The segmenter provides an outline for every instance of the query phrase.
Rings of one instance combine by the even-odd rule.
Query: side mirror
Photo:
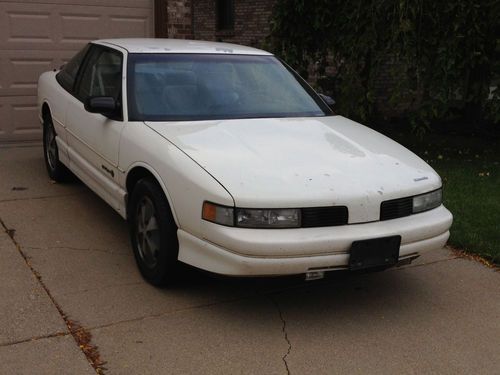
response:
[[[92,96],[94,97],[89,97],[85,100],[84,105],[85,110],[92,113],[97,113],[101,114],[105,116],[110,116],[114,114],[117,108],[117,104],[114,98],[109,96]]]
[[[330,107],[333,107],[335,104],[336,103],[334,99],[331,97],[320,93],[319,95],[322,100]]]

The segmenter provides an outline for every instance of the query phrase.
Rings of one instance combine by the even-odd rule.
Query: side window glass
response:
[[[82,63],[90,46],[89,43],[79,52],[66,64],[65,64],[61,70],[56,76],[56,78],[60,85],[67,91],[72,92],[73,90],[77,74]]]
[[[119,102],[121,98],[122,68],[122,55],[118,52],[106,49],[96,48],[90,56],[81,77],[77,92],[77,97],[83,101],[92,96],[110,96]]]

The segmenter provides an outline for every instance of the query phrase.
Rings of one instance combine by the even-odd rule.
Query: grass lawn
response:
[[[443,193],[445,206],[453,213],[454,217],[449,244],[454,247],[470,253],[477,254],[500,266],[500,142],[499,138],[472,137],[450,134],[445,135],[435,134],[428,134],[421,141],[410,133],[391,129],[383,132],[417,154],[425,160],[439,173],[443,180],[444,189]]]

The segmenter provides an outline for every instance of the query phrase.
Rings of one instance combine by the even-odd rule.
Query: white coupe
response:
[[[442,180],[428,164],[405,148],[377,132],[332,112],[328,98],[318,94],[288,66],[266,51],[232,44],[163,39],[111,39],[91,42],[59,70],[42,73],[38,83],[39,116],[43,125],[44,155],[49,176],[56,181],[63,181],[69,169],[128,221],[133,250],[141,274],[154,285],[162,285],[172,280],[178,272],[178,261],[215,273],[240,276],[306,274],[308,278],[322,277],[324,272],[343,269],[381,269],[411,261],[421,253],[443,247],[448,239],[453,216],[442,204]]]

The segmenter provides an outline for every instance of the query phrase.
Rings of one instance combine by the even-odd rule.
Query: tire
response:
[[[50,114],[44,115],[43,130],[43,146],[45,163],[48,174],[51,179],[57,182],[65,182],[68,178],[70,174],[69,171],[64,164],[60,161],[56,139],[57,134],[56,134]]]
[[[178,268],[178,250],[177,227],[174,220],[167,200],[161,188],[153,178],[144,178],[137,182],[132,193],[128,208],[129,231],[135,258],[139,269],[143,277],[152,285],[159,286],[170,284],[177,278]]]

